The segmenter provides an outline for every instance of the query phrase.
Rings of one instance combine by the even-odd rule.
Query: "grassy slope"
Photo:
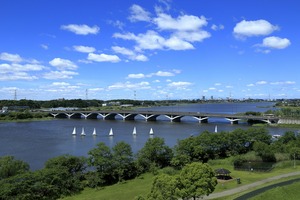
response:
[[[151,184],[152,186],[152,181],[154,176],[151,174],[145,174],[133,180],[128,181],[114,185],[105,187],[105,188],[96,189],[86,188],[81,194],[69,197],[64,198],[64,200],[83,200],[81,199],[90,200],[117,200],[115,199],[122,200],[133,200],[136,196],[140,195],[145,196],[150,192]]]

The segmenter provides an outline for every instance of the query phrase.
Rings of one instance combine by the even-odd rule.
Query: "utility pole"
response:
[[[88,89],[86,89],[86,100],[88,100]]]

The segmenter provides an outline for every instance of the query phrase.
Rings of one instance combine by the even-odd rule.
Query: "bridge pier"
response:
[[[183,116],[177,115],[164,115],[169,119],[170,119],[171,122],[180,122],[180,121]]]
[[[200,122],[198,123],[208,123],[208,117],[206,116],[202,116],[198,117],[196,116],[192,116]]]
[[[150,114],[151,115],[146,114],[140,114],[140,116],[141,116],[147,121],[156,121],[156,118],[160,115],[156,115]]]
[[[242,119],[234,118],[224,118],[229,121],[230,121],[231,124],[238,124],[238,121]]]
[[[119,114],[122,118],[124,120],[134,120],[134,119],[137,114],[125,113],[123,114]]]

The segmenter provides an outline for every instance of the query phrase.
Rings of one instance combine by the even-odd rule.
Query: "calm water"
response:
[[[46,160],[53,157],[64,154],[70,154],[78,156],[87,156],[88,151],[95,147],[97,143],[102,142],[111,147],[115,145],[117,142],[124,141],[132,146],[133,152],[137,152],[144,144],[148,140],[150,128],[154,130],[154,137],[161,137],[165,139],[166,144],[172,147],[177,143],[178,139],[183,139],[192,135],[196,135],[206,130],[213,132],[217,124],[219,131],[230,131],[239,128],[245,129],[249,127],[246,123],[241,123],[238,125],[232,125],[223,119],[210,119],[208,124],[200,124],[195,120],[191,118],[185,117],[181,123],[169,122],[167,118],[161,117],[155,122],[146,122],[139,117],[134,121],[112,120],[92,119],[59,119],[47,121],[33,122],[0,123],[0,156],[8,155],[12,155],[29,163],[33,171],[43,167]],[[144,108],[148,110],[183,111],[217,113],[232,113],[250,111],[263,111],[272,109],[271,105],[267,103],[253,104],[242,104],[200,104],[184,105],[168,107]],[[296,131],[296,129],[291,129],[271,127],[269,129],[270,134],[282,134],[288,130]],[[114,136],[109,138],[108,134],[111,127],[114,132]],[[87,136],[83,137],[79,135],[83,127]],[[77,136],[71,136],[74,126],[77,130]],[[133,137],[132,132],[135,126],[137,130],[137,135]],[[97,131],[97,136],[92,136],[92,132],[95,127]]]

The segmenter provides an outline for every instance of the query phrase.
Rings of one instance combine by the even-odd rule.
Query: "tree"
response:
[[[100,180],[98,182],[103,184],[112,181],[114,181],[112,174],[114,168],[113,167],[113,156],[111,151],[109,147],[102,142],[98,143],[96,148],[93,149],[88,152],[89,157],[88,158],[88,162],[89,166],[91,166],[95,167],[98,174]]]
[[[166,145],[165,144],[164,140],[165,139],[156,137],[154,138],[149,138],[142,149],[138,152],[137,157],[137,161],[138,165],[142,168],[142,171],[148,171],[153,163],[160,168],[165,167],[170,165],[170,162],[173,156],[173,153],[171,148]]]
[[[64,169],[68,171],[71,175],[82,175],[84,171],[86,168],[86,159],[83,157],[79,157],[66,154],[67,155],[63,155],[49,159],[45,164],[45,168],[51,168]]]
[[[254,143],[253,148],[256,153],[256,155],[260,156],[264,162],[276,162],[276,158],[274,153],[271,148],[271,146],[263,142],[257,141],[255,142]]]
[[[166,174],[162,174],[157,176],[156,176],[153,182],[151,190],[147,197],[148,200],[177,200],[178,198],[178,196],[176,194],[176,190],[178,183],[177,176],[171,176]]]
[[[194,199],[202,197],[202,196],[211,194],[214,190],[216,185],[217,185],[217,180],[215,176],[215,174],[211,167],[207,164],[199,163],[200,162],[195,162],[185,166],[181,171],[178,179],[179,181],[177,193],[180,198],[185,199],[189,199],[193,198]]]
[[[130,145],[124,142],[119,142],[112,148],[113,152],[112,154],[113,160],[113,171],[115,176],[119,182],[123,180],[125,178],[131,178],[134,174],[134,164],[133,153]]]
[[[21,174],[29,171],[29,164],[25,162],[20,160],[16,160],[13,156],[2,156],[4,157],[0,157],[0,180],[3,179],[19,174]]]

